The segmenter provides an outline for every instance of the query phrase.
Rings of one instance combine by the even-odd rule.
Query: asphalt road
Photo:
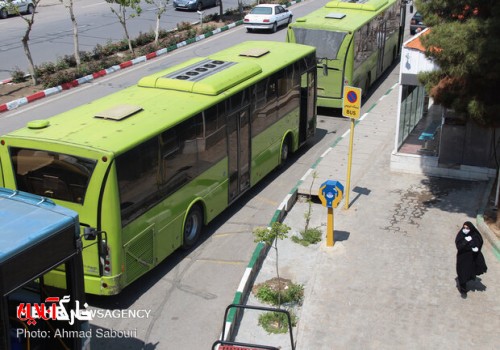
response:
[[[68,10],[59,0],[41,0],[36,12],[33,26],[30,35],[29,46],[35,65],[40,65],[46,62],[55,62],[58,58],[73,54],[73,29]],[[111,12],[109,4],[102,0],[74,0],[74,12],[78,26],[80,51],[92,51],[97,44],[104,45],[108,43],[122,40],[125,36],[124,31],[115,14]],[[0,80],[8,79],[16,68],[28,73],[28,62],[21,41],[27,27],[25,21],[19,16],[11,16],[8,18],[0,21]],[[127,27],[131,38],[135,38],[141,33],[152,31],[156,28],[155,6],[142,1],[141,5],[142,11],[141,15],[127,20]],[[200,20],[200,15],[195,11],[176,11],[173,7],[173,2],[170,0],[167,11],[161,16],[160,27],[165,30],[170,30],[176,28],[177,23],[186,22],[194,23]],[[237,8],[238,0],[223,0],[224,10]],[[219,12],[219,7],[203,9],[203,16]]]

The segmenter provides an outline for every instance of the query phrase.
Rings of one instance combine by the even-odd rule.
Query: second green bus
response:
[[[341,0],[329,2],[323,7],[297,20],[288,26],[287,37],[287,42],[304,44],[313,46],[317,48],[318,92],[318,107],[343,108],[343,92],[344,86],[352,86],[361,88],[365,96],[369,88],[399,56],[403,39],[406,9],[406,5],[400,0]]]

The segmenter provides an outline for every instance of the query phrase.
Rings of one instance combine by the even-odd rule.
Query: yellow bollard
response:
[[[333,247],[335,243],[334,238],[334,212],[333,208],[330,207],[326,209],[328,210],[327,217],[327,237],[326,242],[328,247]]]

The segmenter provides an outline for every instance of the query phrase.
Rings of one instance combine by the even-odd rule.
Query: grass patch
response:
[[[274,334],[280,334],[289,332],[289,327],[288,318],[285,313],[281,312],[274,311],[264,313],[259,316],[258,324],[262,327],[269,333]],[[292,326],[292,327],[296,326],[297,322],[297,316],[292,312],[294,311],[289,310]]]
[[[311,244],[315,244],[321,241],[322,237],[322,231],[320,228],[316,227],[317,228],[308,228],[307,230],[301,231],[300,232],[300,236],[292,236],[291,238],[293,242],[300,244],[304,246],[308,246]]]
[[[257,299],[263,303],[275,306],[280,306],[280,304],[301,304],[304,296],[304,285],[296,284],[287,279],[281,279],[281,287],[279,282],[276,277],[261,284],[255,285],[253,292]]]

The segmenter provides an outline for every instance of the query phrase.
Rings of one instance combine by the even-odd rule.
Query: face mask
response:
[[[470,229],[463,228],[462,231],[464,234],[468,234],[470,231]]]

